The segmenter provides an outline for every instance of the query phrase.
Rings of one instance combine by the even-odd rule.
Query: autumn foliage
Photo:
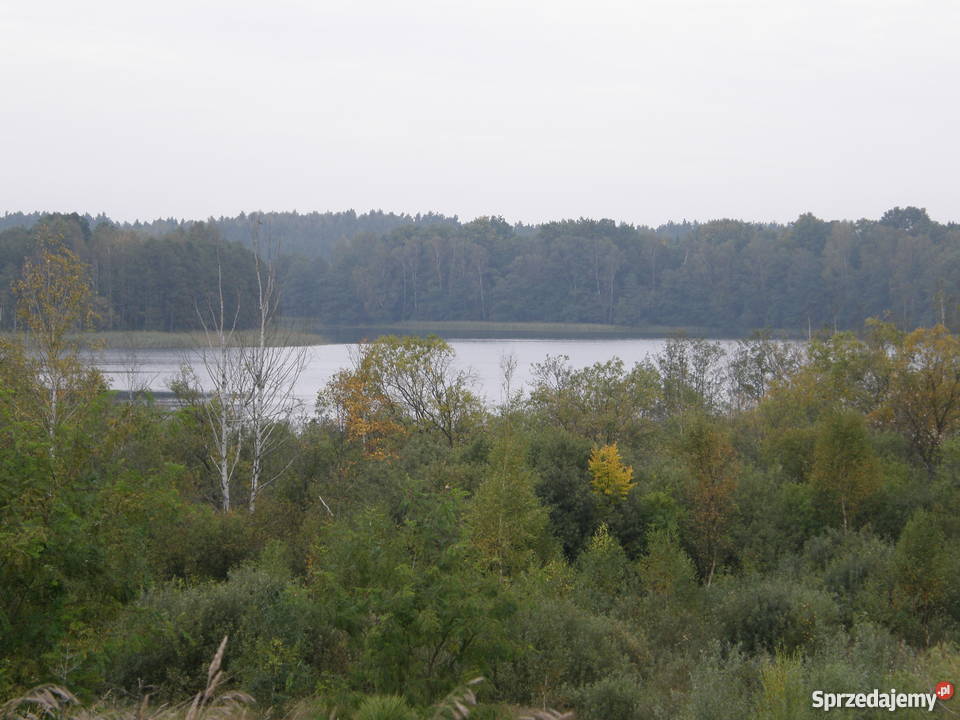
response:
[[[588,466],[591,476],[591,485],[595,493],[606,496],[622,499],[626,497],[635,485],[632,481],[633,473],[633,468],[624,464],[621,459],[616,443],[594,448],[589,459]]]

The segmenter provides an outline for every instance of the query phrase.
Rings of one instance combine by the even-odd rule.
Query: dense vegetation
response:
[[[628,368],[617,359],[576,371],[562,358],[545,358],[530,389],[512,388],[510,359],[504,361],[505,404],[484,408],[450,364],[450,349],[441,339],[383,338],[359,349],[355,365],[318,390],[317,408],[303,424],[279,424],[264,476],[274,478],[249,511],[250,429],[242,424],[230,439],[240,458],[229,489],[235,503],[224,512],[205,400],[185,390],[179,408],[165,411],[146,399],[117,403],[95,370],[84,365],[68,331],[85,322],[96,305],[76,256],[52,242],[26,266],[17,290],[24,337],[4,341],[0,372],[0,698],[52,680],[88,698],[104,695],[132,705],[147,691],[164,700],[202,689],[205,664],[229,635],[224,663],[233,683],[278,715],[297,705],[312,717],[413,718],[465,681],[482,675],[475,718],[511,717],[515,707],[573,708],[581,720],[649,718],[798,718],[820,715],[810,708],[810,691],[929,690],[937,681],[960,679],[960,339],[940,324],[906,333],[882,321],[796,347],[757,335],[726,358],[713,343],[677,339],[652,361]]]
[[[155,237],[117,228],[113,224],[99,223],[93,231],[84,219],[74,216],[53,216],[29,229],[13,228],[0,233],[0,326],[8,330],[16,327],[14,284],[25,262],[45,243],[54,241],[65,245],[88,266],[90,280],[97,293],[98,327],[104,329],[172,331],[197,328],[199,313],[209,305],[218,289],[218,264],[222,269],[224,295],[229,298],[250,297],[255,289],[253,253],[237,244],[219,242],[216,230],[206,223],[193,223],[162,236]],[[253,322],[254,306],[246,302],[239,305],[238,325],[248,326]]]
[[[288,314],[322,317],[325,321],[382,323],[406,320],[467,320],[585,322],[638,326],[682,326],[746,332],[759,327],[778,328],[806,334],[809,328],[860,329],[868,316],[886,316],[904,328],[956,320],[960,274],[960,228],[931,222],[924,211],[910,208],[890,210],[880,221],[827,222],[805,214],[787,227],[725,220],[701,224],[666,225],[655,230],[594,220],[563,221],[518,230],[497,219],[482,219],[459,226],[402,227],[384,236],[363,236],[339,247],[330,260],[299,265],[291,272]]]
[[[589,220],[554,222],[535,227],[513,226],[493,217],[465,223],[438,215],[411,217],[380,213],[258,214],[194,223],[169,221],[121,226],[102,218],[7,216],[2,224],[21,223],[0,233],[0,329],[13,327],[11,284],[40,237],[59,236],[91,267],[106,329],[181,330],[196,326],[198,309],[216,285],[216,257],[221,259],[228,297],[246,297],[251,283],[254,241],[281,254],[284,279],[283,312],[329,325],[386,324],[404,321],[463,321],[603,323],[637,327],[694,327],[744,335],[756,328],[774,328],[806,336],[811,329],[859,330],[868,317],[883,317],[904,329],[941,323],[956,328],[960,303],[960,225],[936,223],[918,208],[894,208],[877,221],[823,221],[808,214],[785,226],[725,220],[699,224],[669,224],[656,229]],[[240,324],[251,322],[250,308],[242,304]]]

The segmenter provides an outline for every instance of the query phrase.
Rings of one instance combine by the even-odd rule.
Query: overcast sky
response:
[[[0,210],[102,211],[118,219],[166,217],[202,218],[257,209],[437,211],[466,218],[491,214],[528,222],[584,216],[655,225],[670,220],[728,217],[786,221],[807,210],[826,218],[877,217],[892,205],[922,205],[938,220],[959,220],[960,3],[954,0],[530,1],[477,2],[302,0],[187,2],[2,0],[0,12]]]

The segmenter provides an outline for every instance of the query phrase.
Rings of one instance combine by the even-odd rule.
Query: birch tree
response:
[[[289,434],[282,431],[300,406],[294,389],[306,362],[307,348],[292,344],[292,334],[278,324],[280,295],[275,262],[276,244],[270,241],[262,245],[259,235],[260,217],[254,217],[252,245],[255,295],[249,300],[238,295],[234,301],[225,297],[222,262],[217,254],[217,288],[206,308],[198,313],[203,330],[203,341],[200,345],[200,362],[209,381],[208,396],[202,406],[211,441],[210,460],[216,472],[222,509],[227,512],[236,504],[231,497],[231,488],[237,483],[242,458],[249,461],[249,492],[245,503],[251,512],[255,510],[257,499],[263,490],[283,474],[292,461],[277,469],[268,469],[268,460],[284,443]],[[255,303],[252,328],[240,331],[241,305],[246,302]],[[247,304],[243,316],[250,317]]]
[[[267,244],[261,244],[259,233],[260,220],[256,217],[253,236],[253,244],[257,289],[257,321],[256,334],[252,342],[242,344],[240,348],[243,375],[248,399],[245,409],[245,417],[251,444],[251,462],[248,507],[251,512],[255,510],[256,500],[264,488],[276,480],[289,467],[290,461],[272,473],[266,471],[266,460],[282,446],[285,434],[277,431],[288,423],[300,405],[295,394],[295,387],[305,365],[307,354],[306,346],[292,344],[291,334],[277,323],[280,298],[275,262],[276,244],[268,239]]]
[[[205,421],[212,439],[210,457],[217,476],[221,508],[225,513],[231,510],[231,486],[240,461],[243,439],[242,426],[249,395],[242,356],[235,347],[240,306],[239,297],[233,310],[228,310],[223,288],[222,267],[218,253],[217,276],[217,291],[205,310],[198,310],[204,340],[199,349],[200,362],[209,381],[206,401],[201,403]]]
[[[869,441],[866,423],[863,416],[856,411],[837,410],[821,420],[814,447],[813,462],[810,475],[810,482],[826,506],[839,507],[844,532],[848,531],[850,522],[856,517],[864,502],[879,489],[881,481],[880,467]]]
[[[93,308],[94,293],[87,279],[86,267],[73,252],[53,238],[43,238],[38,256],[27,260],[20,279],[14,287],[18,300],[17,312],[28,334],[28,343],[36,368],[39,385],[40,400],[37,404],[39,419],[49,438],[51,455],[55,455],[60,427],[82,406],[82,399],[89,396],[86,390],[98,385],[99,375],[82,361],[80,344],[73,332],[90,326],[96,317]]]

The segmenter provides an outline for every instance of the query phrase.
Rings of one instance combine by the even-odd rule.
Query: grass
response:
[[[367,325],[339,326],[316,326],[317,331],[340,342],[348,342],[363,338],[371,339],[383,334],[420,335],[434,334],[446,338],[542,338],[569,339],[586,338],[590,339],[655,338],[681,334],[693,337],[730,337],[731,333],[713,328],[670,326],[652,326],[635,327],[605,324],[577,323],[459,321],[408,321],[398,323]]]
[[[123,331],[94,331],[80,335],[81,342],[85,347],[100,349],[169,350],[191,349],[206,344],[202,332]],[[275,344],[287,346],[328,344],[332,341],[327,337],[314,332],[295,330],[284,330],[281,334],[281,341]],[[256,337],[255,331],[237,331],[234,338],[235,345],[252,343]],[[0,333],[0,338],[13,337],[11,332]]]
[[[154,708],[149,708],[149,694],[138,705],[125,709],[114,709],[98,704],[86,708],[68,689],[55,685],[46,685],[38,687],[21,696],[10,700],[0,706],[0,720],[246,720],[251,717],[249,707],[254,704],[253,698],[242,692],[221,690],[226,678],[221,667],[227,641],[224,637],[208,669],[205,687],[191,699],[172,705],[161,705]]]
[[[70,691],[58,685],[43,685],[0,705],[0,720],[250,720],[258,716],[251,710],[256,701],[245,693],[223,689],[226,679],[222,664],[228,638],[224,636],[207,670],[205,687],[192,698],[172,705],[149,706],[149,694],[136,705],[125,708],[111,708],[102,702],[87,707]],[[399,696],[368,696],[355,713],[349,716],[340,716],[337,711],[319,713],[315,705],[303,703],[283,716],[283,720],[342,720],[366,718],[386,719],[400,716],[395,712],[396,708],[409,710],[401,715],[416,717],[420,720],[469,720],[472,710],[478,705],[474,688],[484,680],[479,676],[455,689],[433,706],[422,712],[413,711]],[[517,720],[574,720],[574,714],[548,710],[535,710]],[[273,707],[259,712],[259,718],[273,717]]]
[[[458,321],[412,321],[382,324],[333,326],[316,324],[308,318],[292,318],[284,320],[290,327],[283,330],[280,345],[316,345],[357,342],[364,339],[371,340],[386,334],[411,335],[437,335],[444,338],[565,339],[600,339],[659,338],[679,335],[708,338],[733,338],[747,336],[745,332],[702,327],[653,325],[636,327],[605,324],[577,323]],[[126,331],[96,331],[82,335],[84,344],[96,348],[150,350],[173,349],[190,349],[204,344],[203,334],[198,332]],[[255,330],[236,332],[236,344],[248,344],[255,339]],[[12,334],[0,333],[1,338]]]

